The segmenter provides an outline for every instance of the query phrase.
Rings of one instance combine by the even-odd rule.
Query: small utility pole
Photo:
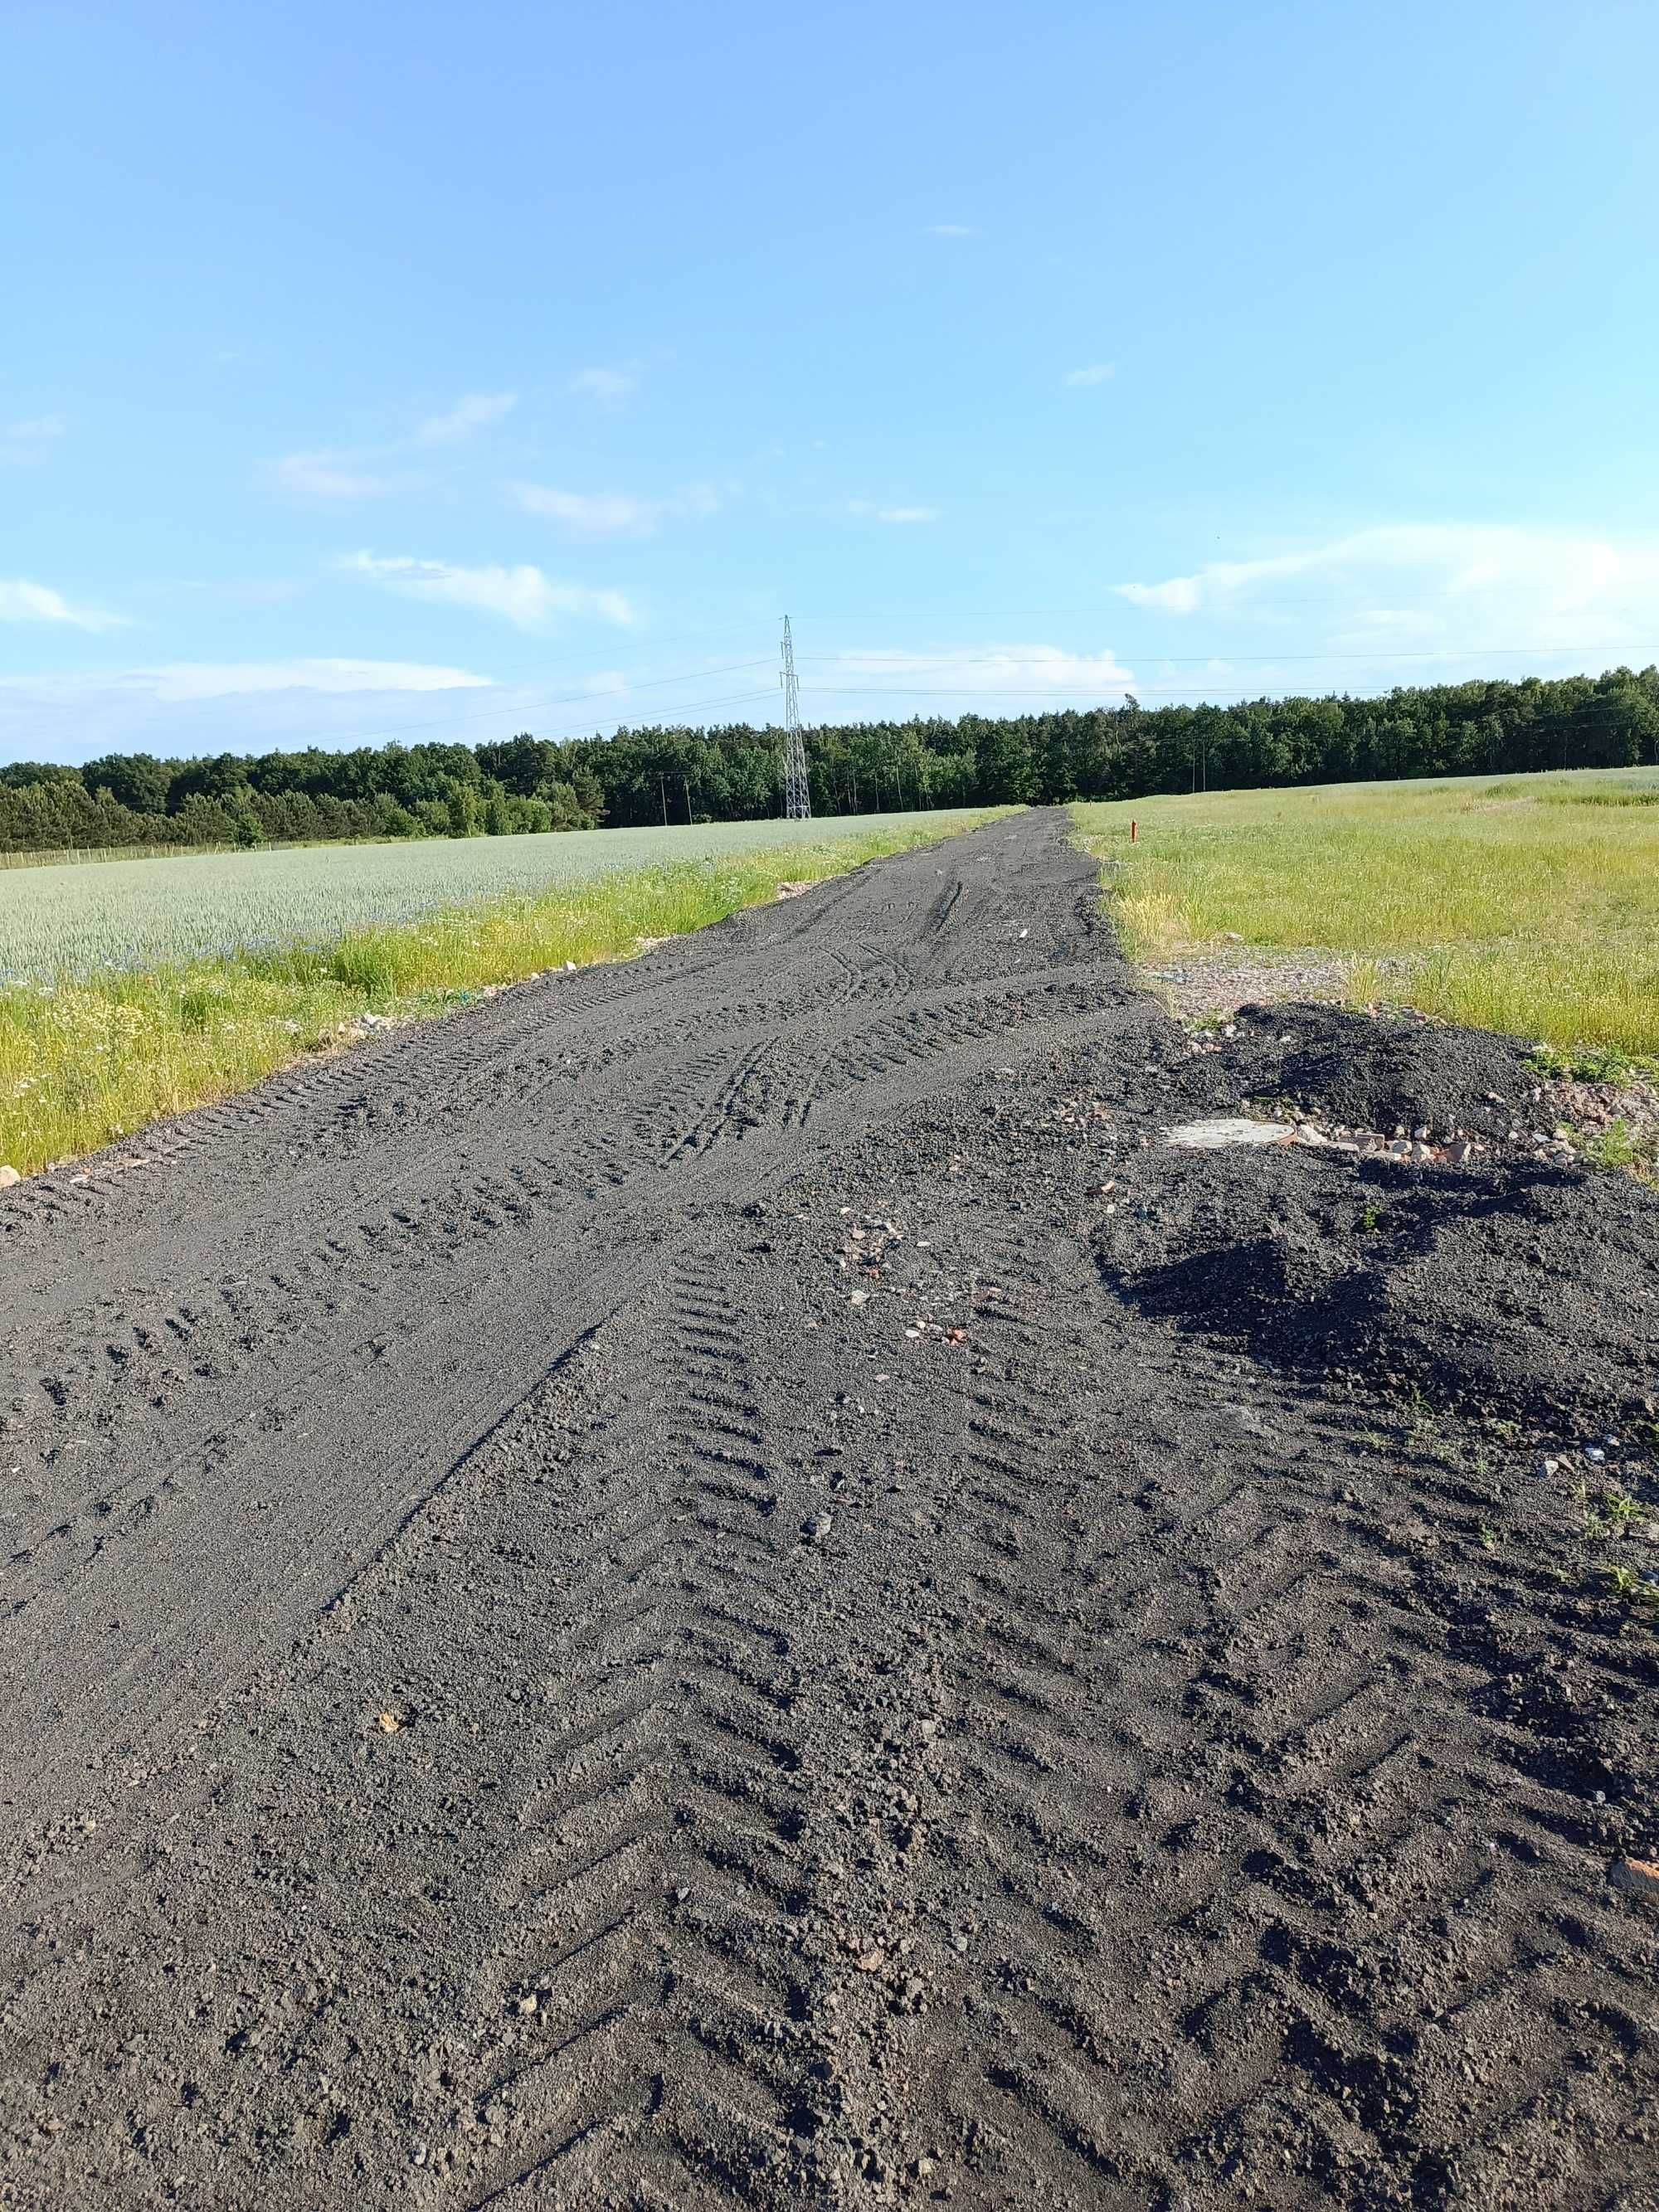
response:
[[[811,815],[810,787],[799,708],[799,696],[789,617],[783,617],[781,680],[785,699],[784,781],[785,812],[787,818],[809,819]]]
[[[665,778],[664,773],[659,770],[659,798],[661,809],[662,826],[665,829],[668,825],[668,821],[665,795]]]

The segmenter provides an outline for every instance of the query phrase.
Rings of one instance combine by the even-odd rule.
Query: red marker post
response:
[[[1130,837],[1132,844],[1137,841],[1137,824],[1135,820],[1132,817],[1130,828]]]

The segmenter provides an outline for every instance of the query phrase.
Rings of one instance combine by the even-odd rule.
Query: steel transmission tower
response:
[[[798,687],[789,617],[783,618],[781,681],[785,696],[784,786],[786,817],[807,820],[811,815],[809,780],[799,714]]]

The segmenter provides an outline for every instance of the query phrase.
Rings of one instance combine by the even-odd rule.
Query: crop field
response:
[[[848,837],[947,834],[981,816],[940,811],[824,818],[805,823],[770,821],[374,844],[329,844],[266,852],[216,853],[107,862],[94,870],[76,863],[0,872],[0,980],[89,974],[103,967],[143,968],[299,943],[319,944],[360,927],[385,926],[464,903],[575,885],[603,874],[672,863],[715,860]]]
[[[0,879],[0,1161],[23,1173],[100,1147],[166,1116],[252,1085],[301,1054],[331,1042],[368,1012],[422,1017],[548,969],[629,957],[644,943],[694,931],[776,895],[781,883],[814,881],[954,833],[989,815],[940,811],[878,817],[433,842],[407,847],[341,847],[16,872]]]
[[[1644,1055],[1659,1053],[1659,769],[1162,796],[1075,810],[1089,848],[1110,864],[1115,915],[1128,949],[1145,963],[1212,957],[1237,939],[1244,954],[1329,953],[1342,960],[1351,1003],[1388,1001],[1552,1046]]]

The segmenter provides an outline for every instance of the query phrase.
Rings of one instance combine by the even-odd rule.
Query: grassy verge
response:
[[[1659,1054],[1659,773],[1630,770],[1179,796],[1074,810],[1089,849],[1115,865],[1115,915],[1129,951],[1148,962],[1230,951],[1288,951],[1330,953],[1352,959],[1347,993],[1355,1004],[1386,1000],[1570,1051],[1585,1046],[1634,1056]]]
[[[23,1173],[100,1148],[166,1116],[247,1088],[300,1057],[329,1043],[365,1012],[424,1017],[447,1010],[483,988],[520,980],[546,969],[630,957],[642,940],[688,933],[775,896],[781,884],[821,881],[883,854],[924,845],[964,826],[959,816],[946,827],[896,827],[790,844],[727,859],[611,872],[536,894],[445,908],[397,926],[355,927],[331,945],[240,953],[141,971],[62,975],[51,984],[17,983],[0,990],[0,1159]]]

